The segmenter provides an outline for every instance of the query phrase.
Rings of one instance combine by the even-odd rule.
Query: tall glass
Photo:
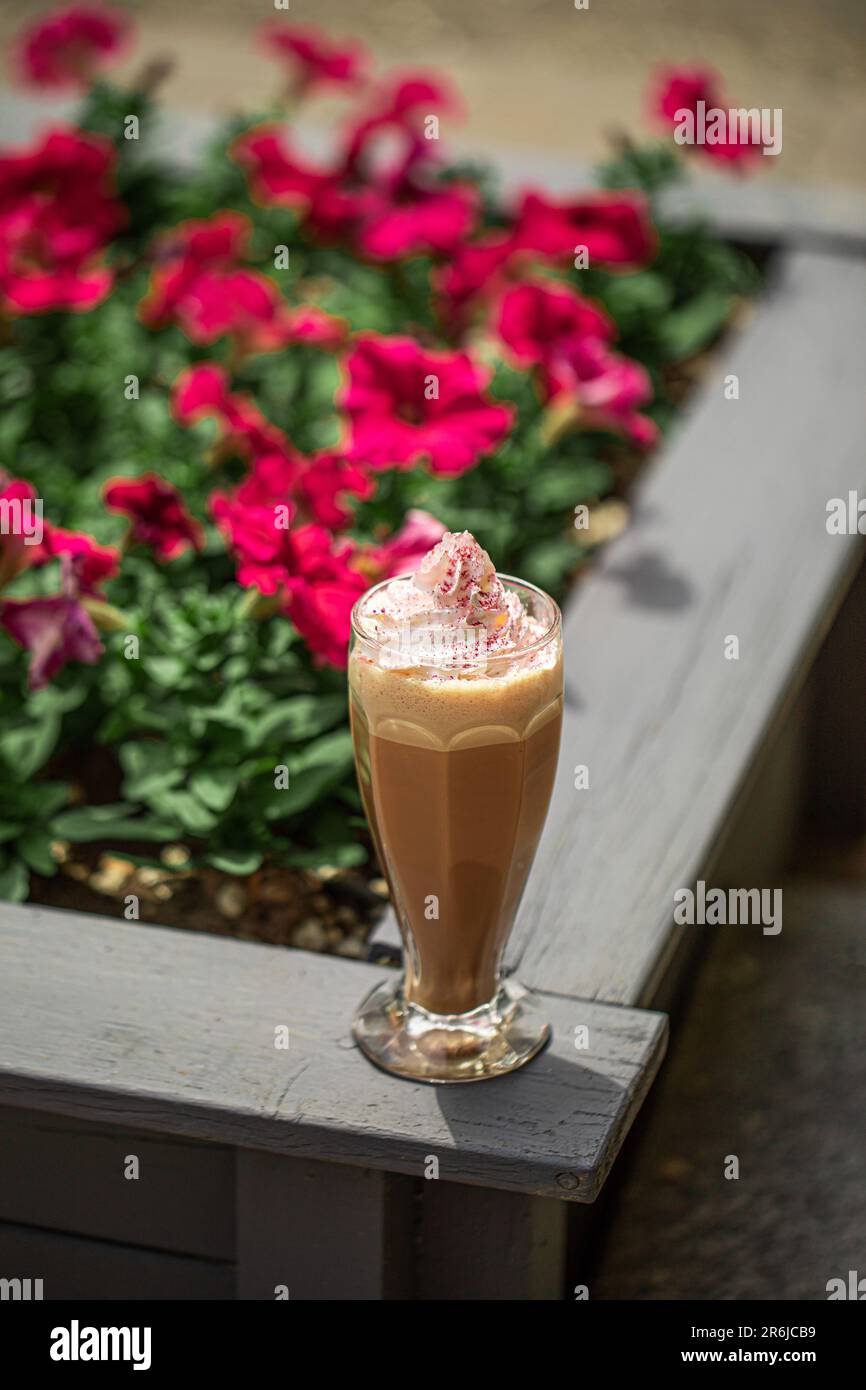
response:
[[[447,662],[432,633],[405,629],[386,640],[371,618],[382,584],[365,593],[353,609],[349,675],[351,719],[358,777],[364,806],[400,926],[405,956],[405,974],[374,989],[357,1010],[352,1031],[371,1061],[394,1074],[434,1082],[474,1081],[511,1071],[529,1061],[547,1042],[551,1032],[530,993],[501,974],[501,961],[546,816],[557,763],[562,717],[561,617],[555,601],[533,585],[500,574],[501,583],[519,596],[540,635],[528,645],[500,656],[468,646],[455,669],[452,647]],[[386,583],[412,583],[409,575]]]

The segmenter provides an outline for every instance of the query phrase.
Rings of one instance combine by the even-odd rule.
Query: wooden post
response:
[[[412,1179],[369,1169],[284,1156],[261,1151],[240,1149],[236,1155],[237,1293],[238,1299],[367,1300],[408,1297],[410,1290]]]

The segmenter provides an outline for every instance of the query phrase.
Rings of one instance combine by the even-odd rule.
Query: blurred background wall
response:
[[[605,153],[607,132],[645,128],[646,83],[653,66],[665,62],[709,62],[721,72],[732,105],[784,108],[784,149],[770,176],[795,182],[866,185],[866,0],[594,0],[586,10],[575,10],[574,0],[292,0],[289,12],[276,11],[269,0],[114,0],[134,16],[139,30],[135,66],[164,50],[176,56],[176,66],[163,92],[174,106],[220,111],[257,106],[276,87],[276,67],[255,51],[255,27],[281,13],[292,24],[318,24],[335,37],[354,36],[368,44],[379,65],[419,65],[445,68],[463,93],[468,108],[460,143],[485,148],[538,148],[586,160]],[[58,6],[33,0],[0,0],[0,37],[5,45],[23,21]]]

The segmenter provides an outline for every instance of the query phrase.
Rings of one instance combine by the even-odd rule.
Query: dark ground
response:
[[[692,928],[715,934],[673,1034],[672,1045],[624,1181],[616,1197],[603,1251],[588,1287],[593,1299],[826,1299],[826,1282],[853,1269],[866,1277],[866,886],[795,878],[784,889],[782,932],[773,938],[750,926]],[[739,1179],[723,1176],[729,1154],[739,1158]]]

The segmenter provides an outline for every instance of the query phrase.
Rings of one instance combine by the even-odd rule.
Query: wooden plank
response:
[[[5,1106],[0,1109],[0,1220],[26,1225],[33,1224],[87,1236],[213,1258],[233,1258],[234,1151],[229,1148],[73,1120]],[[125,1176],[135,1170],[128,1160],[136,1157],[138,1177]]]
[[[595,572],[576,594],[565,621],[566,707],[560,769],[548,822],[511,947],[511,959],[527,986],[631,1005],[649,1001],[659,961],[672,945],[673,892],[694,882],[721,833],[755,753],[806,669],[863,554],[863,538],[826,533],[826,501],[866,490],[866,396],[861,381],[866,349],[866,264],[801,251],[783,255],[773,284],[748,330],[720,350],[714,369],[668,449],[636,492],[632,525],[605,553]],[[572,769],[580,763],[589,766],[590,789],[574,790]],[[740,400],[725,400],[722,384],[729,372],[739,376]],[[739,660],[724,659],[727,636],[739,637]]]
[[[426,1181],[422,1185],[415,1297],[420,1300],[520,1300],[562,1299],[564,1292],[568,1206],[553,1199],[493,1190],[482,1191],[443,1181]]]
[[[108,1242],[98,1241],[0,1222],[0,1264],[4,1277],[43,1279],[43,1300],[228,1300],[234,1296],[235,1271],[231,1263],[202,1260]]]
[[[372,1300],[408,1296],[410,1279],[412,1180],[365,1168],[295,1158],[253,1150],[239,1150],[238,1157],[237,1236],[238,1298],[275,1300],[277,1293],[292,1300]]]
[[[2,903],[0,914],[0,1102],[123,1125],[421,1176],[427,1155],[437,1155],[443,1180],[507,1188],[579,1201],[594,1200],[659,1064],[666,1043],[664,1016],[549,996],[543,1001],[555,1031],[552,1046],[524,1070],[487,1084],[442,1089],[398,1080],[374,1069],[350,1042],[350,1019],[358,1001],[384,973],[379,967],[263,945]],[[275,1048],[275,1029],[289,1028],[289,1048]],[[588,1029],[587,1050],[576,1050],[576,1027]]]

